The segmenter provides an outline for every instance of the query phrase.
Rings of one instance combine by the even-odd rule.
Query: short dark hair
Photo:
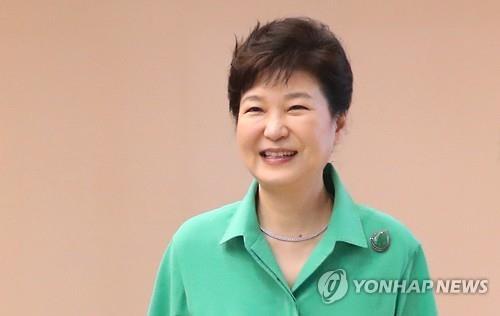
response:
[[[274,76],[276,81],[282,80],[285,84],[295,70],[302,70],[311,74],[319,81],[321,89],[329,104],[330,113],[333,117],[347,112],[351,103],[353,78],[351,68],[343,47],[327,25],[313,19],[305,17],[297,17],[274,20],[261,26],[259,21],[244,42],[236,40],[229,73],[228,84],[229,109],[237,123],[241,96],[253,86],[255,82],[263,76],[269,80]]]

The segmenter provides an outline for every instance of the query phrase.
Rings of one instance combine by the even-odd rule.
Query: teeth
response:
[[[266,157],[279,157],[292,156],[296,153],[294,152],[288,152],[290,151],[284,152],[269,152],[268,151],[264,152],[264,154]]]

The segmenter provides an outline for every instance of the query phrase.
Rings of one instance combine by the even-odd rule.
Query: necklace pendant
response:
[[[298,237],[282,236],[273,233],[259,226],[260,229],[262,233],[263,233],[267,236],[273,239],[285,242],[300,242],[309,240],[313,239],[317,237],[326,231],[328,227],[328,225],[325,226],[325,227],[318,232],[313,234],[307,235],[299,234]]]

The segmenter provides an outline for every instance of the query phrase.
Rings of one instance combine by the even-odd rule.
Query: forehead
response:
[[[245,92],[241,97],[240,104],[243,104],[249,101],[261,101],[265,99],[269,100],[273,99],[278,100],[287,100],[301,98],[308,99],[314,102],[321,102],[325,99],[323,94],[321,91],[318,80],[312,75],[305,71],[293,71],[288,78],[275,74],[263,76],[261,75],[252,87]]]
[[[310,94],[317,93],[320,89],[318,80],[311,74],[305,71],[298,70],[293,72],[292,72],[288,78],[284,75],[279,73],[267,74],[260,75],[255,82],[252,87],[245,92],[242,97],[251,93],[261,93],[276,92],[278,93],[283,91],[307,92]]]

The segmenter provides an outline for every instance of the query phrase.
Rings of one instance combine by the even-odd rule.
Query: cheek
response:
[[[312,148],[311,149],[320,154],[330,155],[333,148],[335,139],[335,129],[330,125],[320,121],[315,121],[307,125],[304,130],[304,135],[306,135],[306,140]]]
[[[258,139],[258,130],[255,125],[250,122],[239,122],[236,131],[236,139],[240,150],[248,150],[255,145]]]

